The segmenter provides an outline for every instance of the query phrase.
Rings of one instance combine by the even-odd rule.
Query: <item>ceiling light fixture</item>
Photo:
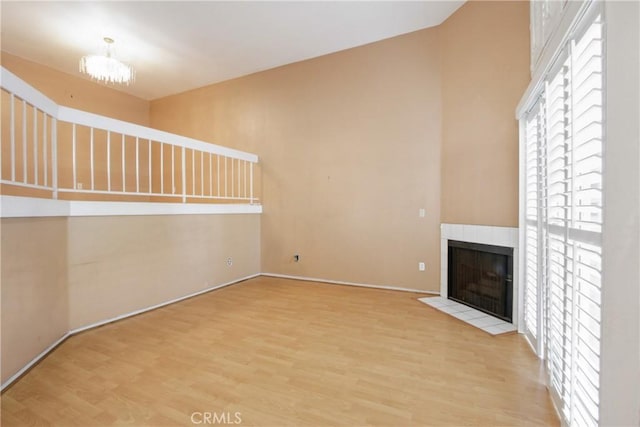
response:
[[[104,83],[127,84],[127,85],[135,80],[135,73],[132,67],[121,62],[112,56],[112,46],[114,42],[113,38],[105,37],[104,41],[106,45],[104,55],[88,55],[81,58],[80,63],[80,71],[90,76],[94,79]]]

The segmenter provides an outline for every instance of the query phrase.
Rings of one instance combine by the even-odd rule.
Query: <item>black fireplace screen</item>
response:
[[[448,240],[448,298],[460,302],[507,321],[512,322],[513,278],[513,249],[504,247]]]

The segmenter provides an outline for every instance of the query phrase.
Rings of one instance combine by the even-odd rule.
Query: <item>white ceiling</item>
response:
[[[278,2],[270,1],[248,2],[166,2],[162,1],[86,2],[1,2],[1,50],[78,76],[78,61],[82,55],[102,52],[103,37],[108,36],[115,39],[115,56],[136,68],[136,83],[115,88],[145,99],[153,99],[290,63],[346,49],[440,24],[463,4],[464,0],[445,1],[319,1]]]

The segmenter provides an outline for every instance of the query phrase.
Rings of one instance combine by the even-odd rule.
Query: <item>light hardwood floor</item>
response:
[[[2,395],[2,426],[34,425],[89,426],[124,424],[140,426],[193,425],[207,412],[230,416],[224,421],[236,421],[236,411],[243,425],[270,426],[349,426],[372,425],[388,426],[473,425],[558,425],[543,379],[541,365],[520,335],[492,336],[417,301],[420,294],[340,286],[261,277],[71,337]]]

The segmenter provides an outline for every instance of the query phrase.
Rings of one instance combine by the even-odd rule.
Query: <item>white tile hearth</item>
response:
[[[424,303],[482,330],[492,335],[497,335],[516,331],[516,327],[512,324],[460,303],[441,297],[425,297],[418,300]]]

